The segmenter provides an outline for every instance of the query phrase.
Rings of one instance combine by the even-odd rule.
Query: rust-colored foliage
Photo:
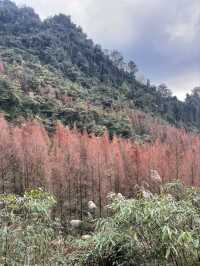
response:
[[[58,200],[58,206],[57,211],[64,222],[73,217],[82,218],[86,215],[88,210],[87,203],[91,200],[95,202],[97,206],[96,215],[103,216],[107,211],[103,207],[106,203],[106,196],[110,191],[119,192],[127,196],[133,195],[135,186],[137,184],[141,185],[145,183],[152,184],[151,173],[152,169],[158,171],[163,182],[167,182],[176,179],[180,179],[188,185],[200,185],[200,136],[191,133],[187,133],[183,130],[174,128],[167,125],[162,125],[155,123],[149,126],[153,141],[140,143],[115,137],[110,141],[107,131],[103,136],[99,137],[89,135],[85,132],[81,134],[75,130],[70,130],[61,124],[57,124],[54,134],[50,136],[48,134],[40,123],[36,121],[28,121],[20,126],[9,125],[1,115],[0,120],[0,175],[1,181],[0,189],[2,193],[9,192],[22,193],[24,189],[28,189],[34,186],[42,186],[54,193]],[[139,116],[132,117],[132,121],[138,122],[141,126],[140,131],[144,126],[142,121],[143,117]]]
[[[0,74],[4,72],[4,65],[1,61],[0,59]]]

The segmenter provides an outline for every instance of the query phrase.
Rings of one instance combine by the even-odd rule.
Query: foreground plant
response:
[[[200,190],[193,188],[184,188],[182,184],[175,182],[164,187],[161,195],[154,195],[150,198],[139,197],[139,198],[126,200],[113,194],[111,196],[112,201],[109,207],[114,214],[110,217],[102,219],[98,222],[95,234],[88,240],[79,242],[79,252],[75,254],[72,259],[72,265],[103,266],[115,265],[122,266],[191,266],[200,265],[200,254],[199,250],[200,238]]]
[[[0,265],[60,265],[64,264],[64,247],[62,237],[58,236],[58,232],[56,232],[53,221],[51,220],[50,213],[51,208],[55,205],[56,201],[49,193],[45,192],[41,189],[37,189],[25,193],[23,197],[19,197],[13,194],[0,196],[1,205],[0,214]]]

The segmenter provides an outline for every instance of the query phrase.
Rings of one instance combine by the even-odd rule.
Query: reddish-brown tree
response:
[[[95,202],[98,207],[96,214],[100,216],[105,215],[107,211],[103,207],[107,202],[106,196],[110,192],[120,192],[127,196],[132,196],[134,192],[135,184],[142,185],[146,183],[152,184],[151,175],[152,170],[156,170],[164,183],[174,179],[180,179],[188,185],[200,185],[200,136],[196,134],[188,133],[184,130],[174,128],[167,125],[163,125],[156,122],[148,125],[148,129],[151,135],[151,141],[141,143],[131,140],[126,140],[115,137],[110,141],[107,131],[103,136],[99,137],[89,135],[85,132],[82,134],[75,129],[71,130],[59,123],[56,125],[55,132],[49,136],[40,123],[36,121],[29,121],[25,122],[20,126],[9,125],[1,115],[0,120],[0,175],[1,183],[0,188],[2,193],[10,191],[20,193],[24,190],[36,186],[43,186],[51,191],[56,195],[58,202],[58,206],[57,211],[63,222],[74,217],[82,219],[88,211],[87,202],[91,200]],[[144,126],[145,116],[138,114],[131,114],[133,123],[137,123],[141,131]]]

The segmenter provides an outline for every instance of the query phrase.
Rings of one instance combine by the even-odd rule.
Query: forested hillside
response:
[[[101,266],[200,266],[200,256],[200,135],[200,88],[196,87],[186,98],[185,102],[179,101],[163,83],[157,87],[151,85],[151,81],[138,78],[138,68],[134,61],[126,62],[118,50],[106,51],[87,37],[81,28],[73,23],[69,17],[61,14],[42,20],[30,7],[17,7],[11,0],[0,0],[0,265],[30,265]]]
[[[50,130],[55,121],[59,120],[71,127],[75,126],[82,131],[94,132],[98,135],[103,133],[107,127],[111,136],[115,134],[125,137],[135,137],[137,134],[131,122],[131,116],[132,110],[139,109],[155,117],[161,118],[177,126],[192,129],[199,130],[200,122],[199,113],[200,97],[198,88],[182,102],[171,96],[170,91],[163,86],[157,88],[151,85],[149,81],[145,84],[134,78],[137,68],[134,62],[125,63],[122,56],[117,52],[104,52],[100,46],[93,43],[82,30],[81,28],[72,23],[70,17],[63,15],[57,15],[42,21],[32,8],[26,7],[19,8],[12,2],[8,0],[0,0],[0,111],[4,113],[9,120],[19,121],[23,118],[40,118]]]

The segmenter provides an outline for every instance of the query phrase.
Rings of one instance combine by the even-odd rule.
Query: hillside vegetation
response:
[[[169,91],[162,86],[157,88],[153,86],[148,81],[146,85],[136,80],[135,75],[137,68],[133,62],[125,63],[122,56],[117,52],[105,53],[100,46],[93,43],[79,27],[72,23],[70,17],[60,14],[42,21],[32,9],[27,7],[18,8],[14,3],[8,0],[0,0],[0,7],[0,111],[4,112],[8,119],[15,120],[20,117],[39,117],[47,126],[51,127],[55,120],[61,120],[64,124],[84,130],[98,134],[102,134],[107,127],[111,136],[115,134],[125,137],[133,137],[137,134],[132,127],[129,114],[134,109],[139,109],[154,116],[162,118],[175,125],[198,130],[200,125],[199,114],[200,99],[198,87],[190,96],[188,95],[185,102],[180,102],[176,97],[172,97]]]
[[[150,81],[139,80],[137,76],[137,66],[133,61],[125,62],[122,55],[116,51],[106,51],[89,39],[80,27],[75,25],[69,17],[61,14],[42,20],[30,7],[18,7],[10,0],[0,0],[0,237],[0,265],[10,266],[14,265],[109,266],[200,266],[200,209],[200,135],[200,88],[196,87],[184,102],[179,101],[164,85],[156,87],[151,85]]]

